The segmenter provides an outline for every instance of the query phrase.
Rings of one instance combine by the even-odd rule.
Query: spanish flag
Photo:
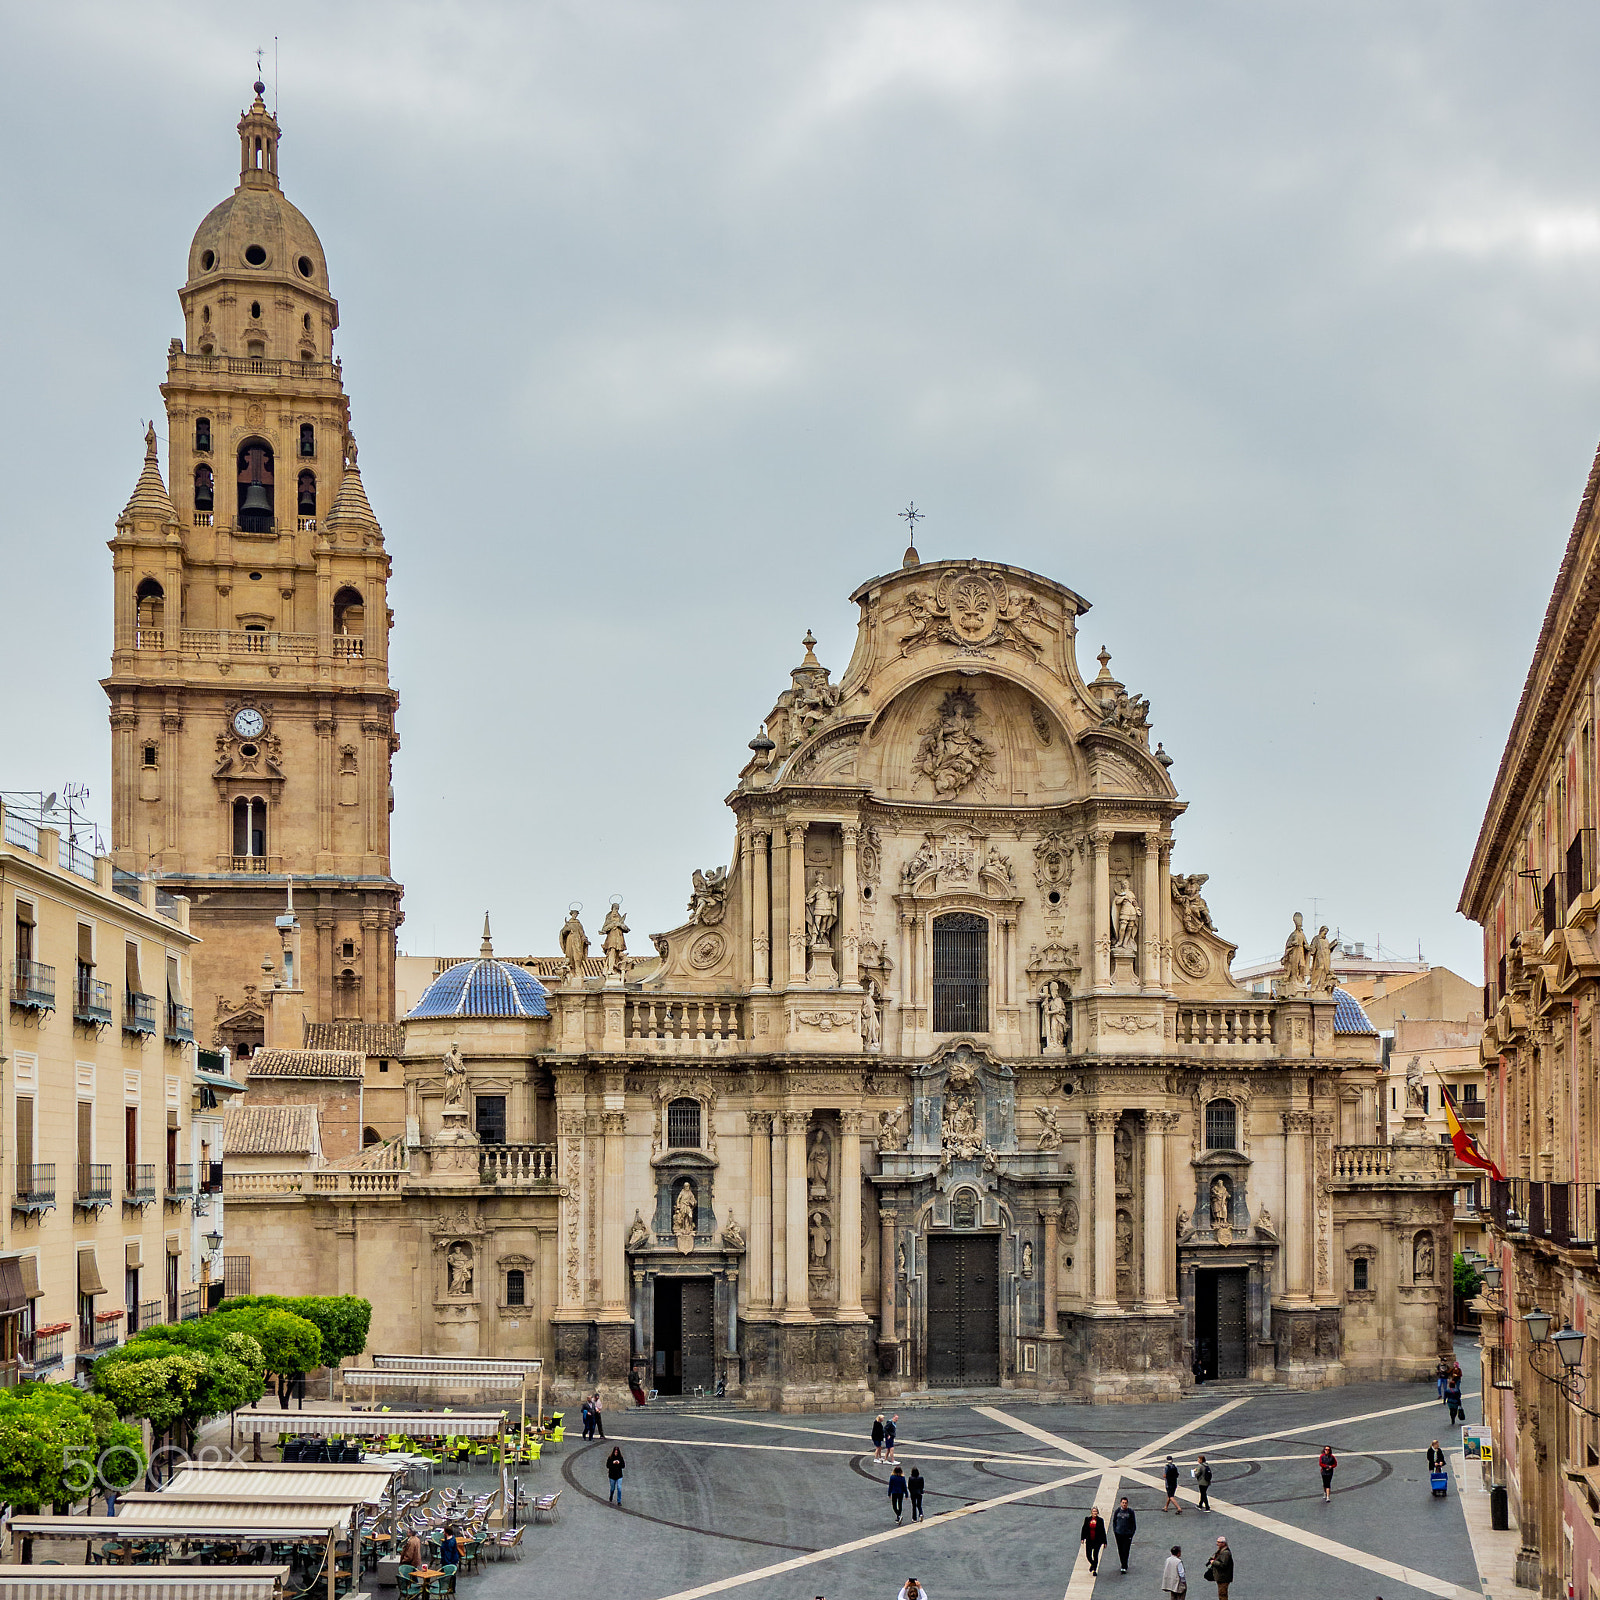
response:
[[[1441,1096],[1444,1106],[1449,1134],[1457,1157],[1462,1163],[1485,1170],[1497,1181],[1503,1181],[1504,1174],[1483,1151],[1475,1139],[1464,1127],[1458,1115],[1453,1098],[1448,1089],[1441,1083]]]

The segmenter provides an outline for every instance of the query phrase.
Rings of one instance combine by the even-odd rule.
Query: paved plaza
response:
[[[924,1581],[932,1600],[1080,1600],[1156,1593],[1168,1545],[1181,1543],[1196,1600],[1216,1593],[1201,1577],[1205,1555],[1223,1533],[1236,1553],[1235,1597],[1313,1595],[1321,1600],[1482,1594],[1454,1477],[1448,1499],[1431,1497],[1423,1454],[1432,1438],[1458,1449],[1430,1384],[1364,1384],[1310,1394],[1197,1392],[1193,1400],[1165,1406],[957,1405],[901,1411],[900,1461],[918,1465],[928,1482],[925,1523],[895,1526],[885,1492],[890,1467],[873,1461],[868,1417],[642,1411],[614,1415],[606,1445],[576,1439],[540,1466],[529,1492],[563,1491],[561,1524],[528,1529],[525,1561],[488,1567],[469,1591],[488,1600],[529,1591],[678,1600],[713,1594],[836,1600],[893,1600],[908,1575]],[[1075,1541],[1090,1504],[1107,1513],[1125,1493],[1140,1520],[1127,1577],[1119,1575],[1113,1548],[1096,1580]],[[1162,1513],[1161,1466],[1169,1450],[1183,1469],[1183,1517]],[[1202,1449],[1215,1466],[1211,1515],[1199,1512],[1187,1471]],[[607,1505],[606,1454],[620,1443],[627,1461],[622,1510]],[[1327,1441],[1340,1461],[1331,1505],[1323,1502],[1315,1456]]]

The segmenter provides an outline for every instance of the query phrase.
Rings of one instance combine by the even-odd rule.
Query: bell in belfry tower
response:
[[[274,513],[272,455],[270,447],[257,440],[249,442],[240,450],[238,460],[238,482],[240,491],[238,505],[238,525],[241,531],[271,533]]]

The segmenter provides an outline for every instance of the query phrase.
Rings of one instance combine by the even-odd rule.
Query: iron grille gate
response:
[[[993,1386],[999,1383],[999,1306],[998,1239],[993,1235],[934,1235],[928,1239],[927,1370],[929,1386]]]
[[[952,913],[937,917],[933,924],[933,1028],[936,1033],[984,1032],[988,1031],[987,920],[973,913]]]

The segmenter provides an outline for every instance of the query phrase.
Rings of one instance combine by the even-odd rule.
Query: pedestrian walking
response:
[[[897,1434],[898,1413],[888,1419],[884,1428],[884,1441],[885,1459],[894,1462],[894,1452]]]
[[[897,1600],[928,1600],[928,1593],[916,1578],[908,1578],[899,1593]]]
[[[1193,1471],[1198,1490],[1198,1508],[1208,1512],[1212,1509],[1209,1503],[1208,1491],[1213,1478],[1212,1470],[1203,1453],[1198,1456],[1197,1464]]]
[[[1436,1365],[1436,1378],[1438,1398],[1442,1401],[1446,1384],[1449,1374],[1449,1363],[1441,1356]]]
[[[605,1436],[603,1426],[603,1409],[600,1395],[598,1391],[592,1395],[590,1403],[592,1420],[595,1432],[599,1439],[604,1440]]]
[[[1325,1503],[1331,1501],[1331,1485],[1334,1472],[1338,1464],[1331,1446],[1325,1444],[1318,1458]]]
[[[1100,1556],[1107,1543],[1106,1526],[1097,1509],[1092,1507],[1089,1515],[1085,1518],[1080,1531],[1080,1539],[1084,1546],[1091,1573],[1097,1573]]]
[[[1453,1372],[1446,1384],[1444,1397],[1449,1416],[1450,1425],[1455,1426],[1458,1421],[1464,1423],[1465,1417],[1460,1378]]]
[[[1216,1583],[1218,1600],[1228,1600],[1229,1586],[1234,1576],[1234,1561],[1232,1552],[1225,1537],[1218,1536],[1215,1550],[1208,1559],[1204,1572],[1205,1579]]]
[[[925,1480],[919,1469],[913,1464],[907,1480],[907,1487],[910,1500],[913,1522],[919,1522],[924,1519],[923,1500],[925,1489]]]
[[[1170,1454],[1165,1461],[1165,1476],[1166,1498],[1162,1511],[1175,1510],[1181,1515],[1183,1509],[1176,1496],[1179,1479],[1179,1469]]]
[[[620,1486],[625,1467],[625,1461],[619,1446],[613,1448],[606,1461],[606,1468],[610,1483],[608,1502],[613,1501],[620,1507],[622,1503]]]
[[[1427,1465],[1430,1473],[1444,1470],[1445,1464],[1445,1457],[1438,1440],[1434,1439],[1430,1445],[1426,1454]]]
[[[453,1523],[447,1525],[440,1549],[440,1568],[460,1567],[460,1551],[456,1528]]]
[[[1136,1516],[1127,1497],[1122,1497],[1117,1508],[1112,1514],[1111,1526],[1118,1553],[1121,1574],[1127,1574],[1130,1548],[1137,1527]]]
[[[888,1481],[887,1491],[897,1526],[901,1524],[904,1502],[907,1492],[907,1482],[904,1474],[899,1465],[895,1465]]]
[[[589,1441],[593,1438],[594,1423],[593,1410],[589,1399],[585,1397],[582,1403],[580,1414],[582,1422],[582,1440]]]
[[[1181,1556],[1181,1546],[1174,1544],[1164,1565],[1161,1583],[1162,1594],[1180,1598],[1186,1595],[1187,1588],[1186,1573]]]
[[[875,1418],[871,1430],[871,1436],[874,1447],[874,1461],[882,1460],[882,1450],[885,1431],[884,1418],[882,1414],[878,1414]]]

